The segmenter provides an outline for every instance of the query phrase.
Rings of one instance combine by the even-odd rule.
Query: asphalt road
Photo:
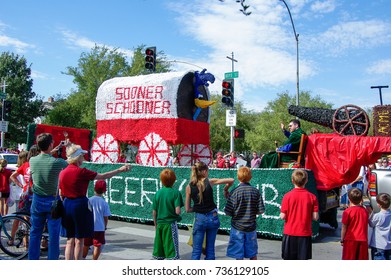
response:
[[[107,243],[105,246],[100,259],[105,260],[151,260],[154,240],[154,229],[153,225],[110,220],[106,234],[106,239]],[[340,260],[342,249],[339,242],[340,238],[340,225],[337,231],[327,225],[321,224],[320,233],[313,243],[313,260]],[[262,238],[258,238],[259,247],[258,260],[281,260],[281,241]],[[182,260],[191,260],[191,255],[192,247],[187,244],[190,232],[185,229],[179,229],[180,254]],[[219,260],[233,260],[225,256],[229,237],[227,233],[222,232],[218,234],[216,242],[216,259]],[[64,259],[65,239],[61,238],[61,252],[60,259]],[[47,253],[42,251],[41,259],[47,259]],[[7,259],[7,256],[0,252],[0,259]],[[338,211],[338,221],[340,221],[342,212]],[[86,259],[92,259],[91,252]]]

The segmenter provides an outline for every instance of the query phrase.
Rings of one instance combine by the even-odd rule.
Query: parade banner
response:
[[[160,172],[166,167],[151,167],[136,165],[132,165],[131,171],[119,174],[107,180],[107,191],[104,197],[109,204],[112,216],[131,222],[149,222],[153,221],[152,212],[152,201],[155,194],[162,186],[159,178]],[[255,186],[261,193],[265,206],[265,213],[257,217],[257,231],[260,236],[279,239],[282,237],[283,231],[284,221],[279,218],[282,200],[283,196],[293,188],[291,181],[291,175],[294,169],[252,169],[252,176],[251,185]],[[221,223],[220,230],[224,230],[228,231],[231,227],[230,222],[232,219],[224,214],[224,209],[226,200],[223,194],[224,185],[215,185],[213,189]],[[189,182],[191,170],[190,167],[170,167],[175,171],[177,179],[173,187],[179,190],[182,194],[185,202],[185,189]],[[238,183],[236,169],[214,169],[212,167],[209,171],[209,178],[235,178],[234,188]],[[120,164],[99,164],[86,162],[82,166],[99,173],[103,173],[118,168]],[[182,220],[177,225],[181,226],[193,225],[194,214],[185,212],[184,206],[182,209]],[[313,173],[308,169],[309,180],[306,186],[308,190],[317,195],[316,184]],[[319,230],[319,222],[313,222],[313,237],[317,237]],[[94,196],[93,187],[94,182],[91,181],[88,192],[88,197]]]

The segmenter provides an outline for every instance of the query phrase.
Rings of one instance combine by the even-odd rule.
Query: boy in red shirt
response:
[[[350,207],[346,209],[343,213],[342,218],[341,241],[341,246],[343,246],[342,253],[342,260],[368,260],[369,256],[368,251],[368,213],[366,209],[361,205],[363,196],[361,190],[357,188],[353,188],[348,191],[348,198],[350,203]]]
[[[304,188],[308,180],[308,173],[303,169],[295,169],[292,174],[292,182],[294,186],[292,190],[285,194],[282,200],[280,218],[285,220],[282,243],[282,258],[285,260],[306,260],[312,258],[312,220],[318,220],[319,216],[318,211],[318,202],[316,196]]]

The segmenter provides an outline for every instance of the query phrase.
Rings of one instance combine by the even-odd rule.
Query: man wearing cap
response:
[[[40,246],[43,232],[46,221],[47,221],[49,236],[48,260],[58,260],[60,251],[60,231],[61,219],[51,219],[51,207],[52,203],[57,197],[57,192],[58,180],[60,171],[68,165],[64,159],[52,157],[51,153],[54,148],[54,143],[52,135],[48,133],[43,133],[36,136],[36,141],[41,153],[37,156],[30,158],[30,171],[33,183],[32,192],[33,190],[33,196],[31,208],[31,224],[28,256],[30,260],[38,260],[40,256]]]
[[[92,237],[94,233],[94,222],[93,213],[90,208],[88,201],[87,194],[89,183],[93,180],[101,180],[108,179],[119,173],[130,170],[130,165],[126,164],[117,169],[103,173],[98,173],[89,169],[80,167],[84,161],[84,155],[88,152],[77,145],[71,144],[67,149],[67,161],[69,164],[65,169],[60,172],[59,183],[60,194],[64,199],[64,203],[65,212],[61,222],[62,226],[61,236],[66,237],[67,239],[65,251],[65,259],[70,260],[74,259],[77,260],[82,259],[82,255],[84,244],[84,238]]]

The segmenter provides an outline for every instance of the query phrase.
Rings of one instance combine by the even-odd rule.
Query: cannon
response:
[[[369,130],[370,124],[368,116],[364,110],[358,106],[349,104],[350,105],[345,105],[335,110],[331,109],[311,107],[307,107],[291,105],[288,109],[289,114],[304,120],[311,122],[333,129],[338,134],[344,136],[349,135],[362,136],[366,136]]]

